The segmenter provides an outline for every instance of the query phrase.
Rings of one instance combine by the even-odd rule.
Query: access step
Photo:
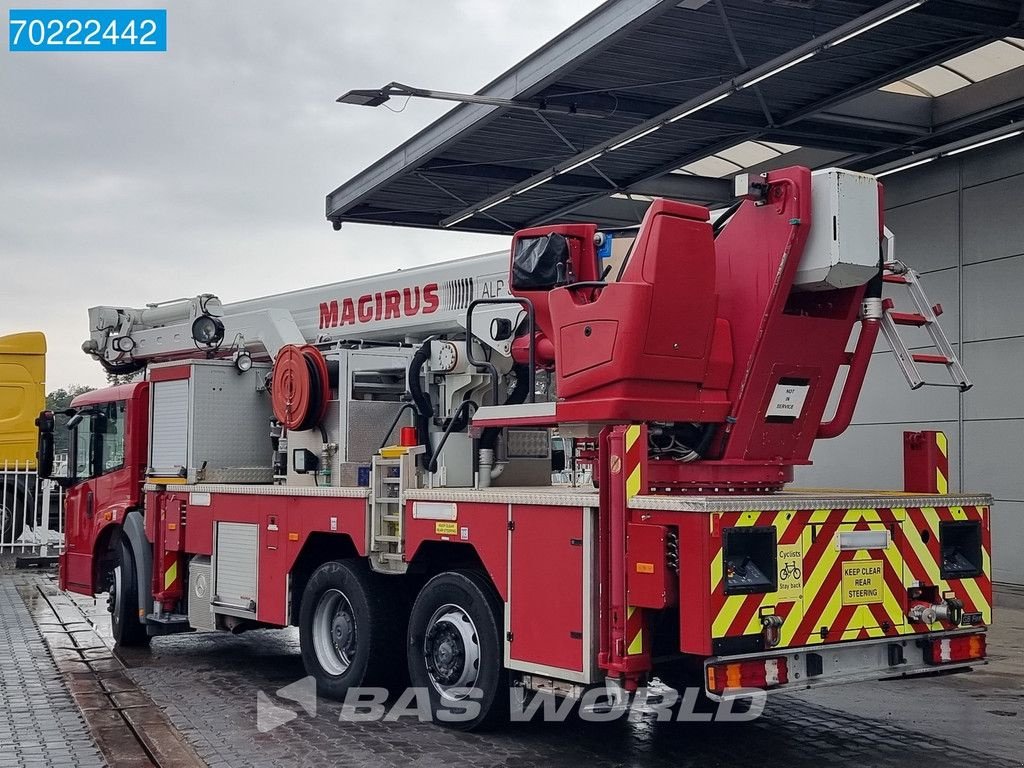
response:
[[[193,631],[193,628],[189,623],[187,615],[177,614],[149,614],[145,616],[147,633],[151,636],[172,634]]]

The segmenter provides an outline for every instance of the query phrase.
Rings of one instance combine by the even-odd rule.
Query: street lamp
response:
[[[418,88],[396,82],[392,82],[378,89],[362,89],[350,90],[335,100],[339,103],[372,107],[380,106],[394,97],[414,97],[457,102],[531,111],[556,111],[571,114],[589,114],[586,110],[578,109],[575,104],[553,104],[544,99],[533,102],[526,102],[474,94],[467,94]]]

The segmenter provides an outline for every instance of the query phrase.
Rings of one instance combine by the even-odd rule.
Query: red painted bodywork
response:
[[[163,601],[167,610],[171,610],[181,594],[173,589],[165,590],[165,575],[172,562],[176,563],[180,580],[187,565],[187,555],[213,555],[215,528],[218,522],[259,524],[257,620],[271,625],[284,626],[289,623],[288,575],[311,535],[319,532],[339,535],[338,552],[346,552],[340,537],[346,538],[360,556],[366,555],[366,498],[258,494],[258,487],[254,487],[254,493],[193,493],[171,490],[146,493],[146,531],[157,552],[164,553],[164,557],[155,561],[153,572],[153,595]],[[186,522],[182,526],[182,511]]]
[[[95,565],[97,544],[105,539],[108,527],[121,525],[127,512],[141,507],[141,490],[148,454],[149,388],[146,381],[89,392],[74,399],[73,408],[125,401],[125,459],[122,467],[94,478],[85,479],[69,487],[65,496],[66,526],[65,534],[66,548],[60,559],[60,588],[91,595],[99,589]]]
[[[535,302],[539,337],[553,341],[558,398],[553,417],[518,416],[515,423],[563,423],[692,422],[721,425],[702,461],[686,463],[669,460],[651,463],[650,488],[706,493],[721,489],[772,490],[791,480],[793,466],[807,464],[814,439],[839,435],[849,424],[878,329],[876,320],[865,321],[856,353],[845,351],[858,317],[867,286],[811,292],[794,290],[794,281],[812,226],[810,170],[798,167],[768,173],[767,200],[746,200],[715,237],[705,208],[666,200],[652,203],[617,279],[602,286],[572,285],[520,293]],[[795,418],[768,417],[769,406],[779,383],[808,387],[801,412]],[[840,367],[851,366],[838,413],[827,425],[820,424]],[[541,236],[564,228],[527,229],[516,237]],[[578,258],[590,264],[588,250]],[[499,423],[493,413],[486,424]]]

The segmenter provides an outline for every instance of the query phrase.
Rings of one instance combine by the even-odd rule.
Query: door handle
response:
[[[94,495],[93,491],[88,491],[86,497],[86,514],[88,517],[92,517],[94,513]]]

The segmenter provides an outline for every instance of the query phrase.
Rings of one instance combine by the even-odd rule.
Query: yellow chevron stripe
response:
[[[905,538],[926,571],[926,579],[930,584],[940,585],[940,572],[939,567],[929,551],[927,546],[921,539],[920,533],[913,526],[907,525]],[[938,517],[934,508],[923,508],[922,511],[931,537],[938,537]],[[907,569],[904,573],[904,583],[909,586],[911,582],[918,578]]]
[[[715,618],[712,627],[712,637],[721,637],[725,636],[745,600],[746,595],[728,595],[721,609]]]
[[[625,445],[627,452],[635,444],[640,435],[641,429],[639,425],[631,425],[627,427],[625,435]]]
[[[639,493],[641,485],[641,466],[637,465],[630,473],[626,480],[626,497],[631,498]]]
[[[643,653],[643,633],[641,629],[630,643],[627,649],[627,655],[637,655]]]
[[[948,491],[948,483],[947,479],[943,474],[940,467],[936,467],[936,486],[938,494],[946,494]]]
[[[945,457],[948,456],[948,442],[947,437],[944,432],[940,431],[935,434],[936,443],[940,453]]]
[[[177,561],[175,559],[165,572],[164,579],[164,589],[167,590],[173,585],[177,578]]]
[[[718,588],[721,582],[723,574],[723,548],[720,547],[711,561],[711,592],[715,592]]]

